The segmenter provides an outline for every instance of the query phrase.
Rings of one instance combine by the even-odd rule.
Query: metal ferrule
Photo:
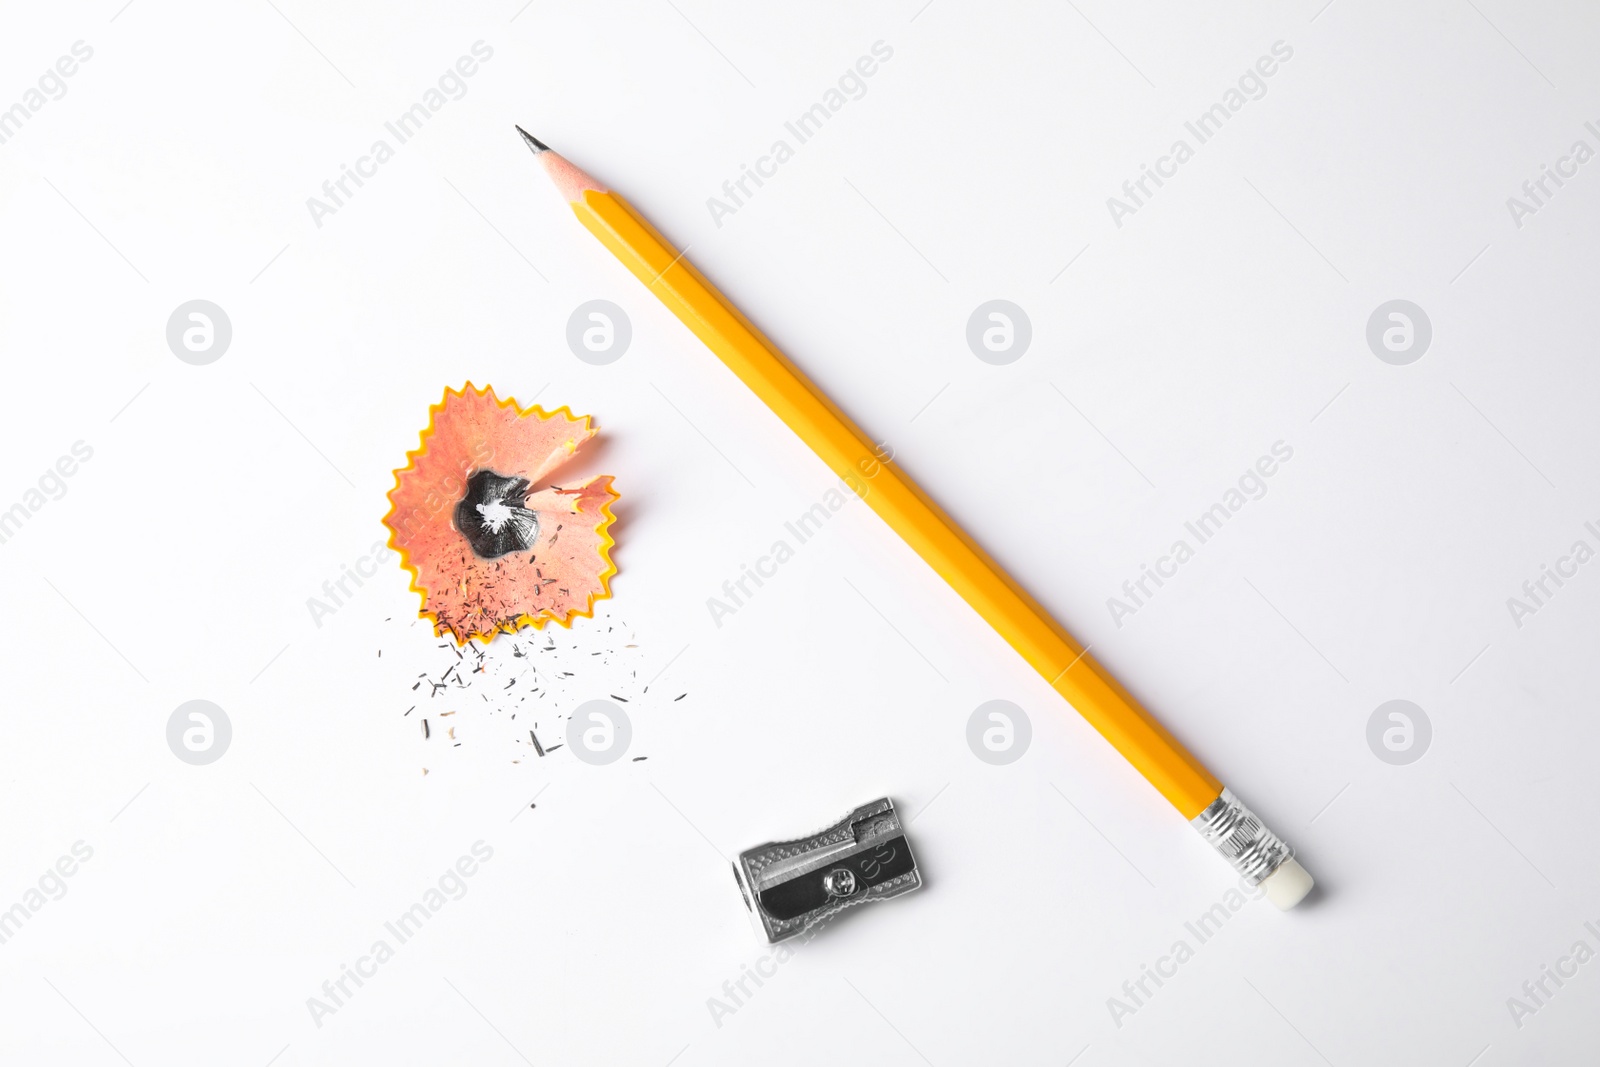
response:
[[[1192,824],[1250,885],[1256,885],[1294,855],[1292,847],[1275,834],[1228,789],[1224,788],[1218,798],[1192,820]]]

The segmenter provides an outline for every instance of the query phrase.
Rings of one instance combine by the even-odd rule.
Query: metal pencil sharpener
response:
[[[806,838],[765,844],[742,852],[733,869],[747,908],[751,911],[770,944],[785,940],[851,906],[895,897],[921,887],[922,879],[892,800],[883,798],[859,807],[834,825]]]

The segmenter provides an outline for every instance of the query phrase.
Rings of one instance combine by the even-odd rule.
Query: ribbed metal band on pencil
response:
[[[1256,885],[1293,856],[1293,848],[1275,834],[1228,789],[1224,788],[1216,800],[1192,820],[1192,824],[1250,885]]]

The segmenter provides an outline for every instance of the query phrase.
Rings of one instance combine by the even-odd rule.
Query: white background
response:
[[[360,5],[99,0],[85,5],[10,5],[0,43],[0,107],[10,107],[79,39],[95,54],[0,150],[0,346],[6,362],[0,509],[16,504],[79,439],[94,455],[0,550],[4,668],[0,909],[13,905],[80,839],[94,854],[0,951],[0,1024],[7,1062],[97,1064],[1169,1064],[1584,1063],[1597,1033],[1600,964],[1589,963],[1519,1028],[1506,1002],[1600,921],[1594,704],[1600,565],[1590,564],[1518,628],[1505,603],[1597,521],[1593,280],[1600,165],[1592,162],[1518,228],[1505,203],[1595,120],[1600,17],[1584,5],[1476,0],[1270,4],[821,3],[776,10],[704,0]],[[630,197],[1299,851],[1321,889],[1300,911],[1247,905],[1136,1013],[1115,1021],[1107,1004],[1228,892],[1232,877],[1187,825],[868,511],[854,500],[720,628],[705,606],[835,480],[573,221],[511,129],[517,121]],[[319,627],[306,603],[381,538],[386,491],[444,386],[471,381],[597,417],[602,439],[581,469],[617,477],[616,597],[548,655],[584,663],[565,702],[631,692],[631,758],[603,768],[529,753],[478,704],[455,717],[461,748],[420,737],[408,681],[444,663],[394,562]],[[707,1004],[770,952],[749,930],[726,861],[746,846],[809,831],[884,793],[909,817],[926,889],[825,930],[726,1015]],[[1105,604],[1279,440],[1294,458],[1148,605],[1116,627]],[[468,887],[319,1027],[307,1002],[480,839],[495,851]],[[1279,40],[1294,50],[1266,87],[1119,229],[1105,204]],[[881,39],[894,56],[738,213],[716,224],[705,205]],[[494,57],[320,229],[305,206],[480,39]],[[1008,367],[980,363],[964,341],[968,314],[992,297],[1015,301],[1032,318],[1032,347]],[[1011,766],[986,766],[965,745],[967,717],[989,699],[1015,701],[1032,719],[1032,747]],[[612,366],[582,364],[564,342],[572,309],[600,297],[626,308],[634,341]],[[1420,362],[1391,367],[1366,346],[1368,315],[1395,297],[1424,307],[1435,337]],[[164,340],[172,309],[200,297],[226,309],[234,341],[211,366],[180,363]],[[225,708],[234,740],[219,762],[193,768],[166,747],[168,715],[194,697]],[[1390,767],[1367,747],[1367,718],[1388,699],[1415,700],[1434,725],[1424,759]]]

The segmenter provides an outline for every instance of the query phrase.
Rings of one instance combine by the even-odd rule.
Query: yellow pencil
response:
[[[1279,908],[1291,908],[1309,892],[1313,879],[1293,858],[1293,849],[1267,828],[1113,678],[896,465],[883,462],[872,441],[626,201],[517,126],[518,130],[580,221],[836,473],[853,484],[872,479],[866,503],[1197,828],[1251,885],[1260,884]]]

